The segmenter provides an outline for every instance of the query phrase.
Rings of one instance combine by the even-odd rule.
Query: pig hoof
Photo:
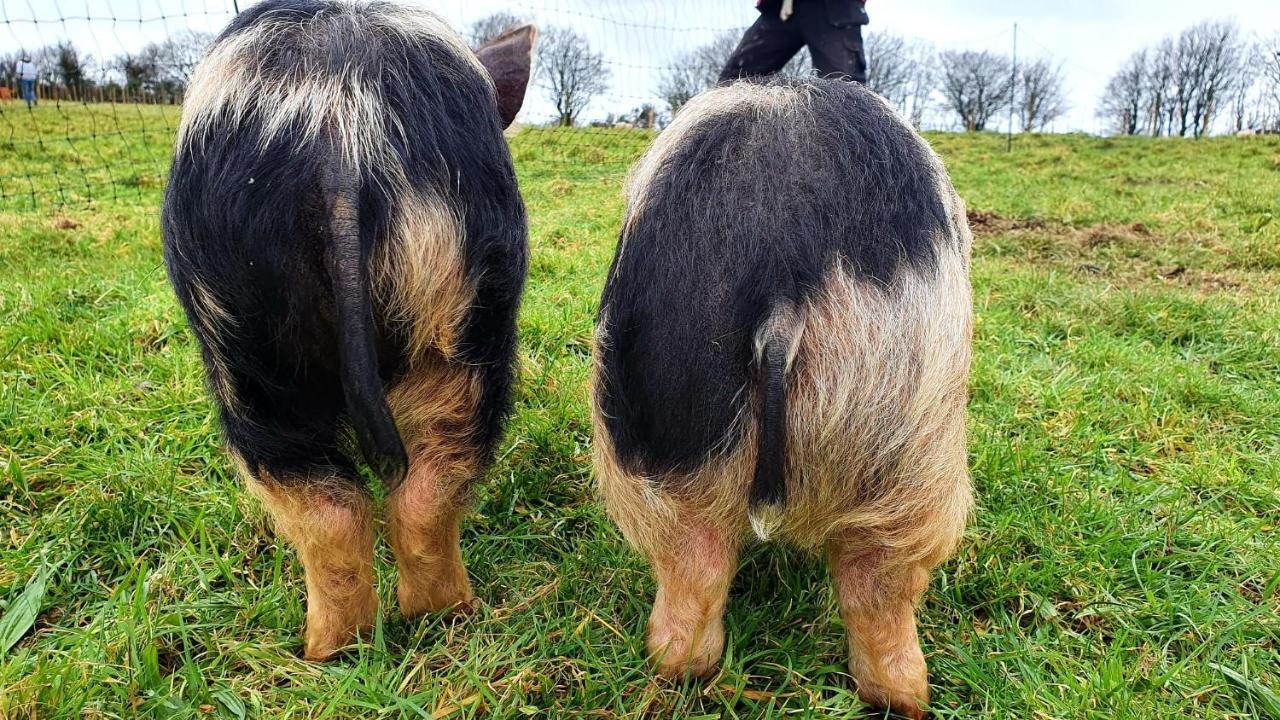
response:
[[[857,685],[857,691],[859,696],[865,703],[878,709],[888,709],[896,715],[913,720],[924,720],[928,715],[921,703],[927,702],[928,691],[927,687],[908,690],[900,689],[890,689],[879,685],[867,683]]]
[[[355,630],[349,632],[324,634],[308,632],[305,641],[304,659],[310,662],[324,662],[332,659],[337,655],[355,639]]]
[[[692,641],[687,636],[660,632],[651,633],[648,643],[648,652],[654,663],[655,672],[662,677],[673,680],[708,677],[716,671],[723,651],[724,641],[723,628],[709,627],[696,634]]]
[[[446,593],[427,593],[401,588],[399,598],[402,613],[405,618],[413,618],[435,613],[445,612],[448,616],[472,614],[478,607],[479,601],[470,591]]]

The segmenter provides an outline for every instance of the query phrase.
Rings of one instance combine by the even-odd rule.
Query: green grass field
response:
[[[193,339],[170,292],[161,261],[157,211],[175,108],[48,107],[31,116],[11,103],[0,116],[0,661],[0,718],[249,717],[859,717],[847,670],[843,631],[822,563],[784,548],[763,545],[748,553],[732,594],[724,668],[711,682],[676,685],[653,681],[644,669],[643,628],[654,584],[593,497],[586,388],[592,315],[620,225],[620,178],[648,138],[639,131],[526,131],[512,139],[531,220],[532,265],[522,317],[522,368],[517,413],[464,532],[464,553],[483,607],[471,618],[404,621],[393,607],[393,566],[384,548],[378,560],[385,614],[373,636],[340,661],[314,666],[298,659],[303,611],[302,573],[291,550],[275,540],[259,508],[242,494],[222,454]],[[978,510],[958,556],[938,571],[920,614],[938,718],[1280,718],[1280,142],[1277,137],[1200,141],[1027,136],[1008,154],[995,136],[931,135],[970,207],[977,236],[973,272],[978,320],[969,425]]]

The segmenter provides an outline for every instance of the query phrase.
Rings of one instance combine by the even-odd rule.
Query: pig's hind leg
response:
[[[387,399],[401,431],[411,464],[405,479],[388,497],[388,535],[399,570],[398,600],[405,617],[468,607],[474,598],[460,549],[460,521],[468,509],[470,484],[483,471],[484,451],[475,443],[476,410],[482,396],[483,379],[466,366],[437,359],[422,362],[393,388]]]
[[[304,656],[309,660],[327,660],[353,640],[358,632],[370,629],[374,623],[378,602],[374,586],[373,551],[375,534],[369,497],[350,479],[326,477],[282,478],[263,475],[249,481],[250,490],[261,499],[269,512],[279,533],[295,547],[304,568],[307,599]]]
[[[724,649],[723,619],[730,586],[737,569],[740,533],[733,529],[735,519],[745,525],[745,498],[724,508],[712,495],[701,498],[702,502],[681,502],[659,488],[663,480],[629,472],[621,466],[599,412],[596,413],[595,461],[600,491],[610,514],[632,546],[639,550],[650,564],[658,587],[648,625],[647,650],[658,674],[668,678],[701,677],[714,672]],[[714,478],[706,477],[689,481],[693,486],[713,487]]]
[[[961,430],[954,431],[949,442],[937,443],[919,464],[912,483],[904,482],[882,498],[881,508],[895,508],[882,514],[878,524],[841,530],[827,541],[828,560],[848,638],[850,666],[860,697],[868,703],[913,718],[923,717],[929,694],[927,671],[916,628],[916,607],[929,582],[930,570],[951,555],[962,534],[971,499]]]
[[[657,585],[654,607],[648,622],[647,648],[659,674],[667,678],[704,677],[714,672],[723,653],[725,641],[723,622],[730,586],[738,568],[738,545],[735,537],[703,520],[688,520],[672,527],[645,550],[653,569]]]
[[[850,666],[860,698],[871,705],[889,708],[908,717],[923,717],[921,708],[928,700],[927,671],[916,628],[915,605],[928,583],[928,569],[915,562],[901,562],[885,551],[857,547],[837,538],[828,543],[828,558],[838,598],[840,612],[845,624],[850,655]]]

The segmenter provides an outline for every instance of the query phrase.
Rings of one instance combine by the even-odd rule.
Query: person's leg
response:
[[[31,107],[34,99],[34,82],[30,80],[20,80],[20,91],[23,99],[26,103],[28,107]]]
[[[867,64],[863,44],[860,25],[834,21],[822,7],[812,4],[804,7],[805,12],[793,19],[802,29],[804,41],[809,48],[815,69],[821,77],[841,77],[861,83],[867,82]]]
[[[765,9],[757,20],[746,32],[722,70],[719,81],[725,82],[743,78],[768,76],[778,72],[804,46],[804,38],[797,24],[792,21],[783,22],[774,9]]]

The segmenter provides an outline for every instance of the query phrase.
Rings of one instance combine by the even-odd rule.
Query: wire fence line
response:
[[[255,0],[0,0],[0,209],[53,207],[109,200],[153,201],[165,181],[186,82],[208,43],[237,13]],[[638,155],[688,95],[709,86],[743,30],[757,15],[751,0],[700,0],[696,3],[598,2],[584,0],[400,0],[421,3],[440,14],[474,44],[501,22],[528,21],[539,25],[543,38],[571,36],[595,58],[588,104],[561,109],[543,80],[535,75],[510,143],[517,162],[527,172],[562,171],[567,167],[614,172]],[[920,125],[946,125],[929,97],[925,104],[904,88],[899,96],[884,92]],[[17,64],[26,55],[38,66],[37,101],[31,108],[21,97]],[[1001,42],[1010,29],[993,27],[984,38],[958,38],[943,48],[930,44],[930,53],[948,49],[960,51]],[[875,74],[876,33],[867,37]],[[800,57],[787,71],[806,72],[806,58]]]
[[[55,0],[46,2],[0,0],[0,201],[0,209],[56,207],[108,200],[152,202],[165,181],[186,82],[206,45],[250,0]],[[575,165],[617,167],[644,149],[649,134],[634,127],[657,125],[656,112],[644,110],[658,101],[646,88],[647,78],[662,72],[666,51],[703,41],[709,35],[734,29],[733,23],[713,26],[704,20],[747,15],[730,12],[735,0],[710,1],[700,13],[667,12],[660,19],[625,6],[597,7],[587,2],[512,2],[448,0],[426,3],[466,36],[488,15],[501,12],[545,26],[571,28],[594,47],[612,49],[601,57],[610,82],[598,90],[589,110],[576,119],[587,128],[568,132],[545,127],[556,113],[535,86],[519,123],[526,128],[511,139],[517,161],[528,167]],[[17,64],[28,57],[38,69],[34,104],[24,102]]]

